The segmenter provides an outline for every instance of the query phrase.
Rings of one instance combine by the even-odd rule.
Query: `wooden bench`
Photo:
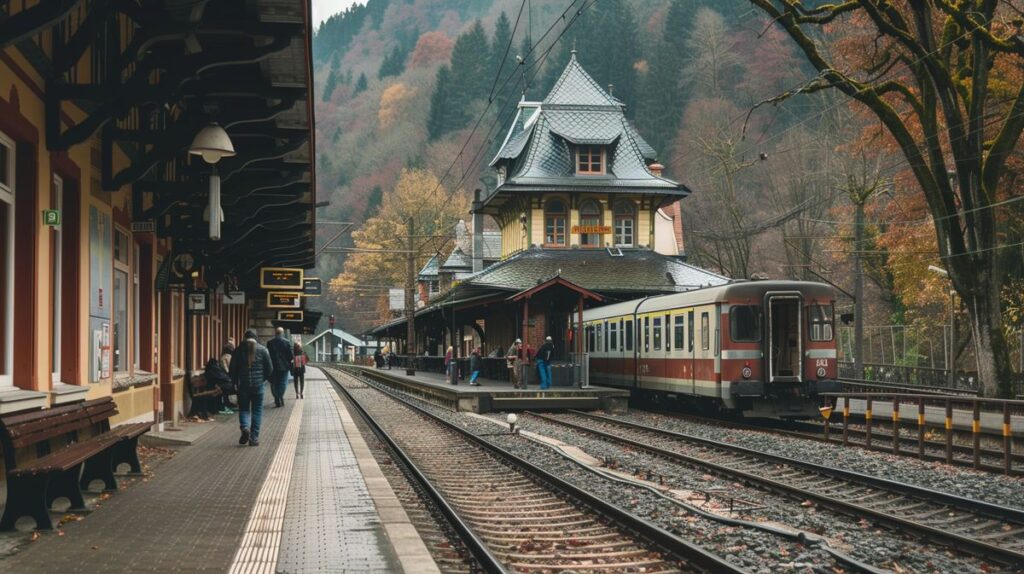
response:
[[[28,515],[35,519],[37,529],[53,529],[48,510],[54,501],[62,497],[68,498],[74,511],[85,507],[82,491],[92,480],[101,479],[107,488],[117,488],[113,473],[120,462],[127,462],[136,473],[141,470],[135,450],[138,437],[149,429],[149,422],[110,428],[108,419],[117,414],[116,405],[110,397],[37,411],[0,417],[0,442],[3,448],[7,479],[7,501],[0,523],[0,530],[14,530],[16,520]],[[92,428],[94,435],[87,438],[79,437]]]

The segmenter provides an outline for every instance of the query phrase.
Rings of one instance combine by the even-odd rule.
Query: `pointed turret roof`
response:
[[[548,95],[542,102],[520,101],[518,114],[510,127],[501,147],[489,165],[505,170],[505,180],[483,202],[488,211],[513,197],[515,192],[553,192],[572,191],[617,192],[682,197],[690,192],[685,186],[651,172],[646,166],[657,158],[655,151],[640,135],[625,117],[625,105],[602,88],[583,68],[573,53],[566,67]],[[605,146],[607,158],[606,173],[602,175],[577,175],[575,157],[577,147],[584,145]]]
[[[573,50],[568,64],[548,95],[543,101],[544,106],[605,107],[614,111],[624,109],[624,104],[612,96],[599,85],[582,67],[577,60],[575,50]]]

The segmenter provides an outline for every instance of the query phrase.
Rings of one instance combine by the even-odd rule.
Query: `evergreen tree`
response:
[[[458,37],[452,51],[451,62],[451,69],[453,84],[453,93],[466,112],[466,122],[469,118],[468,109],[471,103],[476,100],[486,98],[493,81],[493,73],[489,73],[490,52],[487,37],[481,22],[477,20],[472,28]],[[462,125],[452,128],[461,130]]]
[[[378,71],[378,79],[382,79],[391,76],[397,76],[404,72],[407,54],[400,45],[396,45],[388,55],[386,55]]]
[[[326,81],[322,98],[324,102],[330,101],[331,97],[337,86],[338,82],[338,71],[333,68],[330,72]]]
[[[494,109],[499,112],[503,110],[509,98],[514,92],[514,80],[510,81],[502,90],[505,79],[515,72],[515,62],[511,44],[512,40],[511,25],[506,15],[503,11],[497,20],[493,38],[490,64],[492,77],[492,84],[495,90],[494,99]],[[497,77],[497,82],[494,81],[493,77]]]
[[[368,88],[368,81],[366,77],[365,73],[361,73],[356,83],[353,95],[357,95],[364,91]]]
[[[379,185],[377,185],[372,188],[368,197],[366,209],[365,208],[363,219],[364,221],[375,215],[377,208],[381,205],[383,196],[383,188]]]
[[[437,74],[434,91],[431,97],[431,103],[428,118],[427,127],[429,139],[433,141],[438,139],[450,131],[450,109],[453,104],[452,91],[452,81],[450,68],[446,65],[442,65],[439,69]]]
[[[690,96],[690,90],[682,81],[681,71],[685,65],[685,44],[696,9],[705,4],[705,0],[673,0],[669,8],[661,38],[648,61],[648,70],[637,106],[636,123],[642,135],[658,153],[660,158],[671,158],[673,139],[679,126],[684,108]]]

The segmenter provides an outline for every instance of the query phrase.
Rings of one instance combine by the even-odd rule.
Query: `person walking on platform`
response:
[[[480,347],[475,347],[470,355],[469,362],[470,377],[469,384],[471,386],[481,386],[476,381],[479,375],[481,369],[482,363],[481,351]]]
[[[513,388],[518,389],[526,386],[521,384],[523,376],[522,369],[524,364],[523,357],[522,339],[516,339],[514,343],[510,346],[506,355],[507,366],[509,370],[509,377],[512,384]]]
[[[551,359],[555,350],[551,336],[547,336],[544,343],[537,351],[537,367],[541,390],[549,389],[551,385]]]
[[[302,346],[296,342],[293,347],[294,359],[292,374],[295,390],[296,399],[303,398],[305,378],[306,366],[308,362],[308,358],[302,349]]]
[[[445,374],[450,384],[457,385],[457,365],[454,359],[454,351],[453,346],[448,346],[444,359]]]
[[[276,331],[276,336],[267,343],[267,349],[271,358],[273,369],[270,378],[272,394],[275,400],[275,407],[282,407],[284,403],[284,395],[287,385],[289,375],[293,367],[294,357],[292,345],[284,338],[284,328],[278,327]]]
[[[239,422],[241,433],[239,440],[240,445],[258,446],[263,409],[264,395],[264,384],[273,371],[273,366],[269,351],[257,342],[255,331],[247,330],[241,345],[234,353],[230,367],[230,375],[238,392]]]
[[[383,365],[383,356],[381,351],[379,348],[374,351],[373,359],[375,368],[381,369]]]

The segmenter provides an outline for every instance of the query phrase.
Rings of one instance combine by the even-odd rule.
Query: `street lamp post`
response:
[[[955,312],[955,290],[950,288],[949,293],[950,297],[949,308],[950,334],[947,358],[948,380],[949,387],[955,386],[956,380],[957,330]],[[949,278],[948,271],[940,267],[933,265],[929,265],[928,270],[944,277]]]

